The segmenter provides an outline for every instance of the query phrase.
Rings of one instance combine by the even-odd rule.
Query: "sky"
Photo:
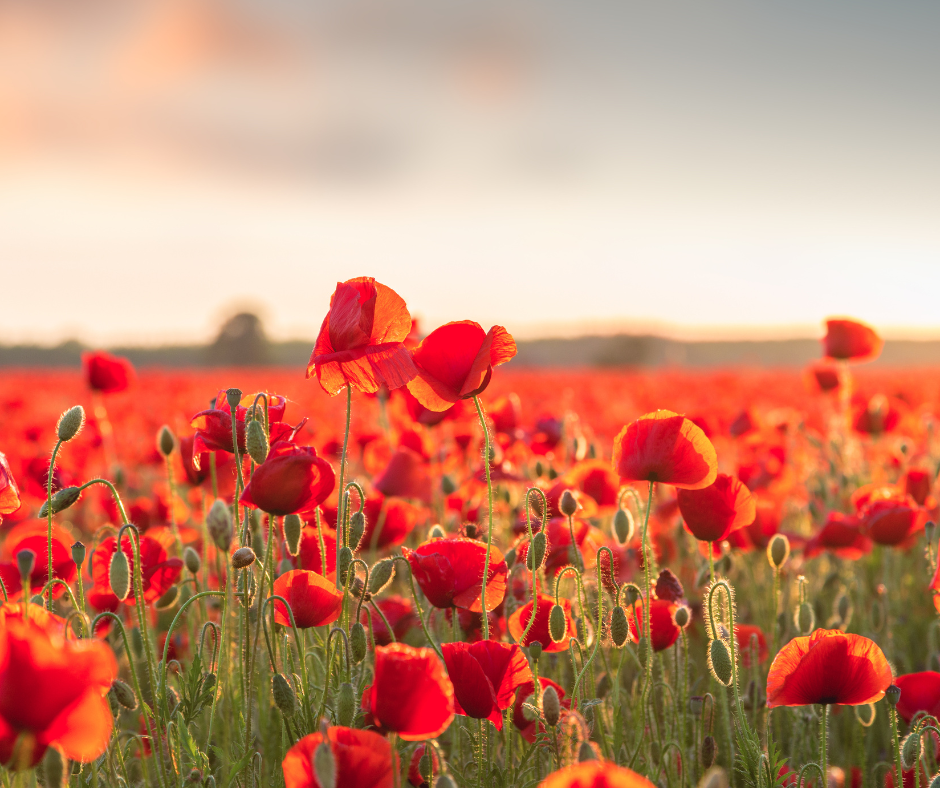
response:
[[[435,2],[417,0],[38,0],[0,5],[0,266],[5,305],[0,310],[0,343],[79,339],[92,344],[202,342],[236,309],[257,309],[275,338],[315,337],[336,281],[369,274],[399,292],[427,328],[458,318],[503,325],[519,337],[640,330],[689,338],[817,336],[827,315],[855,315],[892,336],[940,336],[940,47],[940,5],[839,0],[789,3],[598,0]]]

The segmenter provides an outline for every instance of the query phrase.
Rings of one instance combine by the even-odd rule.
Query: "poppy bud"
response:
[[[689,712],[696,718],[700,716],[704,707],[704,696],[691,696],[689,699]]]
[[[197,551],[190,546],[184,548],[183,561],[188,571],[194,575],[198,574],[201,566],[201,560]]]
[[[504,555],[504,559],[507,565],[507,568],[511,570],[515,564],[517,556],[516,549],[515,547],[511,547]]]
[[[940,772],[938,772],[931,780],[927,788],[940,788]]]
[[[528,570],[534,572],[542,567],[544,561],[547,548],[547,538],[544,531],[540,531],[533,536],[526,558],[526,563]]]
[[[564,516],[571,517],[578,511],[578,503],[573,493],[569,490],[565,490],[560,497],[559,502],[559,509]]]
[[[458,489],[456,484],[450,475],[443,475],[441,479],[441,489],[444,495],[452,495]]]
[[[272,692],[275,704],[285,717],[290,717],[296,712],[297,706],[297,702],[295,692],[285,677],[280,673],[275,673],[272,679]]]
[[[901,743],[901,761],[902,769],[906,771],[913,769],[915,764],[920,760],[923,748],[922,743],[922,738],[920,732],[914,732],[907,735]]]
[[[787,536],[783,534],[775,534],[770,540],[768,544],[767,551],[768,560],[772,568],[779,570],[785,565],[790,553],[790,545]]]
[[[80,498],[81,490],[79,487],[71,486],[62,489],[54,493],[51,498],[51,510],[52,514],[56,514],[69,508]],[[42,505],[39,512],[39,518],[45,518],[48,516],[50,509],[50,500],[45,500]]]
[[[554,687],[549,686],[545,688],[542,699],[542,710],[545,721],[549,726],[555,726],[559,722],[561,709],[560,700],[557,692]]]
[[[557,603],[552,606],[549,619],[549,633],[554,643],[559,643],[564,639],[567,629],[567,624],[563,607]]]
[[[16,555],[17,564],[21,578],[25,581],[31,577],[35,565],[36,553],[27,547],[18,551]]]
[[[581,743],[578,754],[578,762],[583,762],[597,760],[597,756],[589,742],[585,741]]]
[[[161,455],[166,458],[170,456],[176,447],[176,440],[174,435],[167,425],[163,425],[158,433],[157,440],[157,448]]]
[[[622,607],[618,606],[613,609],[611,620],[611,637],[615,645],[619,648],[623,646],[626,641],[629,634],[629,627],[625,612]]]
[[[242,398],[243,394],[241,390],[236,388],[231,388],[226,391],[226,401],[232,413],[234,414]]]
[[[57,436],[60,441],[64,442],[68,442],[78,435],[84,425],[85,415],[82,406],[76,405],[66,411],[61,415],[57,425]]]
[[[640,600],[641,596],[640,590],[634,583],[628,583],[624,590],[624,595],[626,603],[631,606]]]
[[[645,667],[650,651],[648,639],[644,636],[638,639],[637,646],[637,653],[640,664]]]
[[[635,523],[632,513],[628,510],[618,509],[615,514],[613,520],[613,530],[615,538],[619,545],[623,546],[632,540],[635,530]]]
[[[794,618],[794,622],[801,635],[806,636],[812,633],[815,628],[815,614],[811,605],[806,602],[804,602],[797,607]]]
[[[117,549],[113,555],[110,563],[109,572],[109,582],[112,592],[122,601],[127,598],[130,588],[130,569],[128,559],[122,549]]]
[[[323,732],[323,739],[316,749],[314,755],[314,773],[317,784],[322,788],[337,788],[336,777],[336,768],[335,759],[326,733]]]
[[[142,657],[144,652],[143,639],[140,631],[137,627],[131,628],[131,643],[134,653],[138,658]]]
[[[187,782],[192,785],[201,785],[204,781],[204,776],[201,770],[193,766],[187,779]]]
[[[345,727],[351,727],[354,720],[356,709],[356,700],[354,690],[350,682],[345,682],[339,685],[337,696],[336,705],[338,725]]]
[[[896,706],[901,696],[901,688],[893,684],[885,690],[885,697],[891,706]]]
[[[218,499],[211,506],[206,522],[208,531],[218,549],[227,554],[231,544],[232,536],[232,515],[227,505],[222,500]]]
[[[48,788],[67,788],[69,782],[70,770],[69,761],[64,756],[61,750],[56,747],[49,747],[42,759],[41,766],[44,785]]]
[[[116,680],[111,684],[110,692],[118,703],[124,708],[132,711],[136,709],[138,705],[138,701],[134,690],[127,684],[120,680]]]
[[[73,561],[79,569],[83,566],[86,556],[86,549],[84,545],[81,541],[76,541],[71,547],[71,553]]]
[[[358,511],[351,514],[349,524],[349,546],[354,550],[359,549],[360,543],[364,534],[366,523],[364,512]]]
[[[235,551],[232,556],[232,565],[234,570],[243,569],[252,565],[256,559],[256,555],[251,547],[242,547]]]
[[[428,537],[429,539],[444,538],[446,534],[442,527],[438,524],[434,524],[430,530]]]
[[[288,552],[291,556],[296,557],[299,553],[301,543],[303,534],[303,523],[298,514],[289,514],[284,517],[283,524],[283,529]]]
[[[691,620],[691,612],[689,607],[685,605],[678,606],[673,614],[673,622],[681,629],[685,629],[689,624]]]
[[[727,687],[731,684],[733,673],[733,658],[727,645],[720,637],[712,640],[709,646],[708,667],[718,682]]]
[[[457,787],[452,777],[448,774],[444,773],[439,776],[434,784],[434,788],[457,788]]]
[[[700,757],[702,767],[707,770],[714,764],[717,752],[716,742],[713,736],[709,734],[703,738],[700,750]]]
[[[835,605],[835,615],[839,624],[839,628],[845,629],[847,627],[852,615],[853,610],[851,601],[847,594],[843,593],[837,599]]]
[[[338,553],[337,560],[337,576],[341,584],[345,585],[348,571],[353,559],[352,550],[348,547],[344,546]]]
[[[357,621],[351,628],[349,637],[351,657],[354,663],[358,664],[365,658],[367,647],[367,641],[365,629],[362,623]]]
[[[394,559],[383,559],[375,564],[372,568],[369,579],[369,591],[373,596],[377,595],[389,585],[394,576]]]
[[[543,650],[542,644],[538,641],[533,641],[528,645],[529,653],[534,662],[538,662]]]
[[[175,585],[171,585],[167,590],[155,603],[155,608],[158,610],[166,610],[172,608],[178,601],[180,594],[179,586]]]
[[[261,465],[267,457],[268,453],[268,443],[264,428],[261,422],[255,420],[249,422],[246,427],[245,437],[247,452],[251,458],[257,465]]]
[[[682,585],[678,578],[669,568],[661,570],[655,585],[655,593],[657,598],[673,602],[677,602],[684,597],[684,590]]]

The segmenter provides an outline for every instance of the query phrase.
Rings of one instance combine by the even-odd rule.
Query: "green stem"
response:
[[[827,750],[828,736],[828,730],[829,704],[823,704],[823,708],[820,725],[820,757],[824,783],[828,782],[828,754]],[[900,778],[898,784],[900,787]]]
[[[340,464],[339,481],[338,488],[339,493],[337,515],[337,557],[342,546],[339,542],[344,540],[339,539],[345,520],[345,505],[346,501],[345,480],[346,463],[351,422],[351,385],[347,384],[346,420],[343,446]],[[336,583],[337,590],[341,587],[339,573],[337,570]],[[325,554],[322,558],[325,570]]]
[[[47,579],[52,580],[54,573],[52,543],[52,519],[53,515],[52,506],[52,484],[57,454],[63,442],[62,440],[57,440],[51,458],[47,478],[47,538],[48,572]],[[50,588],[49,594],[46,601],[47,609],[51,612],[53,604],[52,592]]]
[[[484,465],[488,499],[488,513],[487,542],[481,592],[481,602],[483,633],[483,640],[489,640],[489,628],[488,613],[486,605],[486,588],[488,580],[492,540],[493,536],[493,492],[490,467],[490,456],[491,450],[489,433],[484,414],[478,396],[474,395],[474,402],[484,437]]]

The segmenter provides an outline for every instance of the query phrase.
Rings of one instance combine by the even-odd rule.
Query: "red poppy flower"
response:
[[[878,394],[867,399],[861,396],[853,398],[852,405],[852,423],[853,429],[862,434],[877,436],[887,432],[892,432],[897,428],[906,409],[903,403],[898,400]]]
[[[752,668],[752,649],[751,644],[752,636],[756,636],[758,651],[757,658],[758,664],[762,664],[767,658],[769,653],[766,638],[762,630],[758,626],[742,624],[735,624],[735,638],[741,661],[741,665],[746,669]]]
[[[410,353],[403,343],[411,331],[412,320],[404,301],[395,291],[377,282],[371,277],[360,277],[338,284],[330,300],[330,308],[323,322],[307,368],[307,379],[315,374],[322,388],[332,396],[348,385],[362,392],[375,393],[383,383],[390,390],[403,386],[415,377],[416,371]]]
[[[446,609],[454,606],[477,612],[482,612],[481,600],[483,573],[485,561],[486,545],[472,539],[458,537],[430,539],[413,551],[403,547],[402,552],[409,563],[415,580],[433,606]],[[490,549],[489,573],[486,579],[486,596],[487,610],[492,610],[500,604],[505,594],[508,568],[502,553],[495,546]]]
[[[465,609],[457,608],[457,618],[461,639],[468,643],[475,643],[483,640],[483,618],[481,612],[471,612]],[[497,642],[502,640],[504,617],[504,603],[487,614],[489,629],[489,635],[488,639]],[[446,622],[447,631],[452,631],[453,623],[453,610],[445,610],[444,615]]]
[[[417,788],[421,788],[428,785],[420,771],[420,761],[427,750],[432,763],[432,770],[435,775],[440,773],[439,761],[436,752],[433,747],[423,744],[419,744],[414,750],[409,764],[408,777],[409,783]]]
[[[534,691],[534,682],[530,680],[517,688],[513,709],[513,723],[520,733],[524,740],[531,744],[535,742],[537,735],[545,729],[537,719],[530,720],[526,718],[524,707],[525,702],[533,704],[531,697]],[[540,676],[539,680],[542,693],[549,686],[553,687],[557,693],[563,709],[570,710],[571,700],[565,698],[566,692],[561,686],[549,679]]]
[[[374,678],[369,697],[370,711],[376,723],[386,730],[396,732],[403,740],[416,741],[437,738],[450,724],[455,714],[454,690],[441,662],[433,650],[426,648],[415,648],[399,643],[375,648]]]
[[[274,593],[285,598],[289,604],[296,624],[299,629],[322,626],[338,619],[342,608],[343,596],[332,583],[319,574],[308,570],[297,569],[286,572],[278,577],[274,583]],[[290,617],[284,604],[275,599],[275,623],[290,627]]]
[[[931,492],[932,484],[932,475],[928,470],[920,468],[911,468],[904,474],[904,488],[906,493],[912,497],[919,506],[924,506]]]
[[[298,568],[313,571],[330,578],[335,578],[337,551],[336,531],[323,527],[323,541],[326,554],[326,563],[325,567],[320,552],[320,540],[315,526],[307,525],[303,528],[299,552],[294,562]]]
[[[106,750],[112,730],[113,718],[105,695],[117,675],[117,664],[111,648],[97,640],[64,640],[45,631],[38,625],[8,619],[5,626],[0,627],[0,761],[14,769],[30,768],[38,763],[49,746],[59,746],[67,758],[84,762],[92,761]],[[20,750],[16,763],[10,763],[18,739]]]
[[[25,549],[31,549],[36,555],[33,573],[30,582],[34,594],[49,581],[48,570],[48,555],[47,523],[38,521],[28,521],[15,526],[6,536],[3,543],[2,553],[5,560],[0,563],[0,576],[11,598],[22,591],[20,575],[16,558],[19,552]],[[72,540],[67,531],[53,524],[52,552],[54,576],[71,583],[77,575],[77,569],[71,557],[70,545]],[[56,584],[53,589],[53,596],[57,598],[66,592],[62,584]]]
[[[650,625],[652,647],[655,652],[662,651],[672,646],[680,636],[681,630],[675,623],[673,616],[679,605],[669,600],[663,599],[653,599],[652,606],[652,613]],[[638,638],[637,631],[642,633],[645,629],[644,610],[643,599],[636,602],[636,621],[634,618],[632,605],[625,607],[630,628],[630,634],[632,642],[637,642]]]
[[[699,489],[710,486],[717,477],[717,457],[714,447],[703,431],[688,419],[667,410],[660,410],[645,415],[623,428],[614,441],[613,466],[618,473],[622,482],[635,481],[661,482],[685,489]]]
[[[115,356],[102,350],[82,354],[82,360],[87,383],[92,390],[104,393],[115,393],[127,389],[134,377],[134,371],[132,366],[126,358]]]
[[[901,692],[896,708],[898,713],[908,724],[917,712],[923,711],[932,716],[940,716],[940,673],[932,671],[925,671],[901,675],[895,680],[895,684],[900,688]]]
[[[579,763],[559,770],[551,774],[539,784],[539,788],[654,788],[653,783],[631,770],[608,761],[591,760]]]
[[[547,493],[550,509],[552,516],[560,516],[561,512],[558,508],[560,497],[566,489],[573,492],[582,508],[578,515],[584,518],[611,515],[619,505],[620,481],[618,475],[611,469],[610,464],[602,460],[585,460],[578,463],[555,481]]]
[[[432,483],[425,460],[415,451],[406,447],[399,447],[393,455],[385,469],[373,480],[373,487],[384,495],[418,499],[427,502],[431,500]]]
[[[360,543],[361,549],[375,549],[380,550],[403,543],[416,526],[428,517],[428,509],[395,497],[386,497],[380,494],[367,495],[363,510],[366,521],[366,527]],[[337,516],[336,504],[324,504],[321,510],[324,522],[334,527]]]
[[[194,455],[195,436],[186,435],[179,438],[179,453],[182,466],[187,482],[193,486],[199,486],[210,477],[210,451],[201,452],[198,456]],[[220,490],[231,486],[229,478],[232,474],[229,464],[230,460],[224,453],[214,452],[218,481]]]
[[[892,671],[880,648],[872,641],[864,637],[835,630],[816,629],[810,636],[794,638],[779,651],[770,668],[767,685],[767,707],[820,704],[857,705],[876,702],[881,699],[892,682]]]
[[[256,467],[240,498],[239,503],[277,516],[313,512],[333,491],[335,484],[335,475],[331,465],[325,460],[318,457],[315,448],[308,446],[299,446],[287,441],[281,441],[272,445],[264,462]]]
[[[862,323],[848,319],[829,319],[826,321],[827,333],[822,340],[826,357],[843,360],[864,361],[874,360],[880,353],[884,342],[872,328]]]
[[[145,602],[149,604],[159,599],[178,580],[184,563],[178,558],[168,558],[166,549],[159,541],[149,536],[145,535],[140,537],[140,550],[142,565],[142,583]],[[92,554],[91,571],[95,583],[94,596],[89,592],[89,600],[98,610],[115,610],[120,602],[110,589],[109,573],[111,560],[117,548],[117,537],[108,537],[97,546]],[[129,596],[123,601],[128,605],[135,605],[134,560],[134,553],[130,535],[125,534],[122,540],[122,550],[128,558],[132,581]]]
[[[741,481],[727,474],[720,473],[712,485],[699,489],[678,489],[677,494],[678,505],[688,531],[701,541],[718,542],[727,538],[730,533],[751,524],[756,518],[756,503],[750,492]]]
[[[391,745],[387,739],[374,732],[335,726],[327,729],[327,736],[334,760],[336,785],[342,788],[393,788],[393,755]],[[314,758],[316,750],[323,743],[323,734],[314,733],[306,736],[290,748],[282,762],[285,788],[321,788],[315,773]]]
[[[192,452],[193,462],[197,470],[201,465],[201,456],[208,451],[223,451],[234,454],[232,430],[232,415],[225,390],[220,390],[216,397],[214,407],[196,414],[191,421],[191,426],[196,430]],[[267,416],[270,422],[270,430],[269,441],[271,445],[281,440],[289,439],[303,424],[305,420],[295,429],[282,421],[286,410],[286,399],[282,396],[266,392],[268,403]],[[246,421],[249,408],[254,405],[258,394],[248,394],[243,396],[236,410],[235,417],[239,452],[246,452]],[[263,407],[264,399],[258,401],[258,408]]]
[[[825,523],[813,537],[807,541],[804,554],[807,559],[827,551],[847,560],[857,560],[871,551],[873,542],[864,534],[861,523],[857,517],[836,512],[830,512]]]
[[[428,335],[413,352],[417,375],[408,385],[410,391],[422,405],[433,411],[444,411],[460,400],[469,399],[481,393],[489,385],[493,368],[512,359],[516,353],[516,345],[510,334],[502,326],[494,326],[486,333],[479,324],[472,321],[459,321],[445,324]]]
[[[503,644],[488,640],[470,644],[459,642],[442,644],[442,650],[448,673],[454,688],[456,713],[473,718],[490,720],[498,730],[502,730],[502,711],[512,706],[516,688],[525,682],[532,682],[532,674],[526,659],[518,645]]]
[[[374,600],[392,629],[390,634],[382,618],[371,610],[372,635],[376,645],[387,645],[392,642],[391,634],[394,634],[396,641],[403,640],[410,630],[420,623],[411,601],[401,596],[393,595]],[[368,626],[369,616],[364,606],[360,620],[364,626]]]
[[[507,625],[510,635],[522,646],[528,646],[532,643],[539,642],[545,652],[557,652],[567,650],[571,638],[575,633],[575,627],[571,615],[571,603],[562,597],[559,601],[565,615],[566,627],[564,635],[560,641],[556,643],[552,640],[549,629],[549,620],[552,607],[555,603],[554,597],[546,594],[539,594],[535,620],[524,640],[523,635],[532,617],[533,605],[532,601],[517,609],[510,617]]]
[[[467,408],[462,400],[455,403],[444,411],[437,411],[427,408],[405,387],[397,390],[396,394],[401,396],[404,402],[409,416],[417,423],[427,426],[434,426],[445,421],[452,421],[464,417],[467,413]]]
[[[926,520],[926,512],[907,494],[892,488],[883,488],[872,495],[868,502],[861,511],[860,516],[863,526],[872,540],[880,545],[891,546],[900,545],[922,529]]]
[[[812,382],[818,388],[820,392],[826,393],[838,389],[841,384],[841,378],[839,370],[834,364],[822,362],[813,364],[809,367],[808,372]]]
[[[2,516],[6,514],[10,514],[18,510],[20,506],[20,501],[19,492],[12,473],[5,455],[0,452],[0,522],[2,522]]]

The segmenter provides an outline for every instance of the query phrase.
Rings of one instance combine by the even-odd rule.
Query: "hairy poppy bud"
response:
[[[350,682],[343,682],[338,689],[336,703],[337,719],[339,726],[351,727],[355,717],[356,709],[356,700],[354,690]]]
[[[71,553],[73,561],[78,568],[82,567],[85,561],[86,555],[86,550],[85,545],[80,541],[76,541],[71,547]]]
[[[130,569],[128,559],[122,549],[117,549],[112,557],[109,568],[109,582],[112,592],[122,601],[127,598],[130,588]]]
[[[768,544],[767,551],[768,560],[772,568],[780,570],[786,562],[790,553],[790,545],[787,536],[783,534],[775,534],[770,540]]]
[[[70,770],[69,762],[61,750],[54,746],[47,749],[41,763],[41,768],[43,779],[43,784],[48,788],[67,788],[69,782]]]
[[[511,570],[515,564],[517,557],[516,548],[512,546],[504,555],[504,559],[507,565],[507,568]]]
[[[198,574],[201,566],[201,560],[197,551],[190,546],[184,548],[183,561],[188,571],[194,575]]]
[[[232,567],[237,570],[246,568],[252,565],[256,559],[256,553],[249,547],[242,547],[235,551],[232,556]]]
[[[394,576],[394,559],[383,559],[375,564],[372,568],[369,579],[369,591],[373,596],[377,595],[389,585]]]
[[[66,411],[61,415],[57,425],[57,436],[60,441],[64,442],[68,442],[78,435],[84,425],[85,415],[82,406],[76,405]]]
[[[257,465],[261,465],[267,457],[268,453],[268,440],[263,426],[260,421],[255,420],[249,422],[246,427],[245,437],[247,452],[251,458]]]
[[[441,490],[443,494],[449,496],[456,492],[458,488],[451,476],[447,475],[443,475],[441,479]]]
[[[20,576],[25,581],[32,575],[36,559],[36,553],[27,547],[18,551],[16,555],[16,560]]]
[[[559,643],[564,639],[567,629],[567,623],[563,607],[557,603],[552,606],[549,619],[549,633],[554,643]]]
[[[158,433],[156,445],[158,450],[163,457],[169,457],[173,452],[176,446],[176,438],[170,429],[167,425],[163,425]]]
[[[623,546],[632,540],[635,530],[635,523],[632,513],[628,510],[618,509],[615,514],[613,520],[613,532],[616,540],[620,546]]]
[[[902,769],[906,771],[913,769],[915,764],[920,760],[923,750],[921,733],[914,732],[907,735],[901,743],[901,761]]]
[[[702,767],[707,770],[714,764],[717,753],[717,749],[716,742],[713,736],[709,734],[703,738],[700,750],[700,757]]]
[[[940,788],[940,772],[938,772],[931,780],[927,788]]]
[[[124,708],[132,711],[136,709],[138,705],[138,701],[134,690],[126,683],[120,680],[116,680],[111,684],[110,692],[118,703]]]
[[[542,710],[546,723],[550,726],[555,726],[559,722],[561,709],[560,700],[557,692],[554,687],[549,686],[545,688],[542,699]]]
[[[733,659],[730,651],[726,643],[720,637],[712,640],[709,646],[708,665],[711,672],[718,682],[727,687],[731,684],[733,673]]]
[[[622,607],[618,606],[613,609],[611,620],[611,639],[618,648],[622,647],[626,641],[629,634],[629,627],[625,612]]]
[[[885,692],[885,697],[891,706],[896,706],[899,701],[901,694],[901,689],[896,685],[891,684]]]
[[[640,664],[645,667],[650,654],[649,640],[645,636],[638,638],[637,647],[637,653]]]
[[[794,622],[801,635],[806,636],[812,633],[815,628],[815,614],[811,605],[806,602],[804,602],[797,607],[794,618]]]
[[[685,629],[691,621],[691,612],[689,607],[685,605],[681,605],[673,612],[673,622],[681,629]]]
[[[354,663],[358,664],[364,659],[367,649],[367,640],[364,625],[360,622],[356,622],[351,628],[349,637],[351,657]]]
[[[317,747],[314,754],[314,774],[318,785],[322,788],[337,788],[336,771],[335,759],[326,733],[324,732],[322,741]]]
[[[178,601],[180,594],[179,586],[175,585],[171,585],[167,590],[157,601],[154,606],[158,610],[166,610],[172,608]]]
[[[547,538],[544,531],[540,531],[533,536],[526,558],[526,563],[528,570],[534,572],[542,567],[544,561],[547,548]]]
[[[684,590],[682,585],[677,576],[667,568],[661,571],[657,579],[655,586],[655,593],[657,598],[673,602],[677,602],[684,598]]]
[[[583,762],[597,760],[597,755],[591,745],[588,741],[585,741],[580,744],[578,755],[578,762]]]
[[[284,517],[283,524],[283,529],[288,552],[292,556],[296,557],[299,553],[301,543],[303,534],[303,523],[298,514],[289,514]]]
[[[218,498],[212,505],[208,514],[206,522],[208,531],[216,546],[222,553],[227,553],[231,545],[233,524],[231,512],[226,504]]]
[[[71,486],[62,489],[53,494],[51,498],[51,510],[52,514],[56,514],[69,508],[80,499],[81,489],[75,486]],[[50,500],[45,500],[42,505],[39,512],[39,518],[45,518],[48,516],[50,509]]]
[[[573,493],[569,490],[565,490],[560,497],[559,502],[559,509],[564,516],[571,517],[578,511],[578,503]]]
[[[428,536],[429,539],[444,538],[446,534],[443,528],[438,524],[434,524],[430,530]]]
[[[533,641],[528,646],[530,655],[534,662],[538,662],[543,650],[542,644],[538,641]]]
[[[638,587],[634,584],[630,583],[624,588],[624,597],[627,604],[632,606],[641,599],[641,593]]]
[[[341,584],[345,585],[348,571],[353,559],[352,550],[348,547],[344,546],[338,553],[337,560],[337,576]]]
[[[693,716],[697,718],[701,715],[704,708],[704,696],[691,696],[689,699],[689,711]]]
[[[434,788],[457,788],[453,778],[449,774],[443,773],[435,780]]]
[[[365,531],[366,523],[364,512],[358,511],[350,514],[349,529],[349,545],[352,550],[358,550]]]
[[[234,414],[243,396],[243,392],[237,388],[231,388],[226,391],[226,401],[232,413]]]
[[[295,713],[297,708],[297,702],[295,692],[285,677],[280,673],[275,673],[272,679],[272,692],[275,704],[285,717],[290,717]]]

